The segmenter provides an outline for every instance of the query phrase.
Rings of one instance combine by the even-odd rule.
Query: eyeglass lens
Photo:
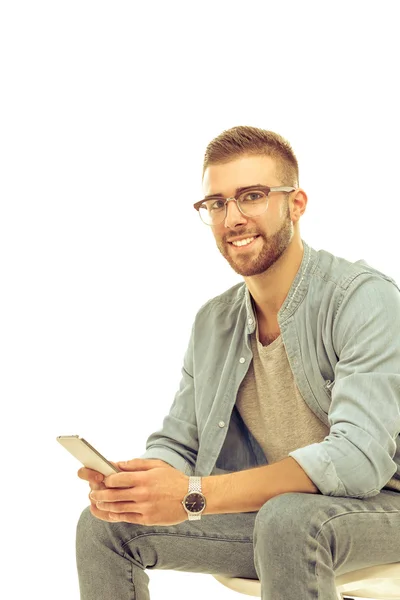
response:
[[[258,190],[251,190],[243,193],[238,196],[238,204],[243,214],[250,217],[261,215],[267,208],[269,199],[265,192]],[[221,198],[215,198],[204,201],[199,210],[201,218],[203,222],[210,225],[214,225],[222,222],[225,217],[225,199]]]

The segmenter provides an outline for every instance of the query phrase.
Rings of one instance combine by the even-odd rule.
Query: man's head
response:
[[[211,225],[218,249],[237,273],[245,277],[257,275],[265,272],[274,264],[290,245],[301,244],[299,220],[305,209],[308,197],[298,186],[299,177],[297,160],[289,143],[277,134],[257,128],[241,126],[225,131],[208,145],[205,155],[203,169],[203,184],[204,196],[222,194],[222,203],[226,198],[237,196],[236,189],[251,186],[284,187],[295,188],[293,192],[271,191],[265,205],[266,210],[258,216],[248,216],[241,213],[234,201],[227,202],[226,213],[221,214],[221,222]],[[247,247],[236,248],[230,241],[240,238],[248,238],[254,236],[259,236]],[[259,201],[262,196],[256,193],[247,197],[242,204],[243,211],[249,205]],[[223,205],[220,201],[212,205],[213,209]]]

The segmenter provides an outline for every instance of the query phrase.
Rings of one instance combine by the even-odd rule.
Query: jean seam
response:
[[[132,542],[142,537],[152,536],[159,535],[166,536],[170,536],[176,538],[189,538],[193,539],[209,541],[232,542],[236,542],[253,543],[253,538],[225,538],[227,537],[222,538],[210,536],[187,534],[182,534],[163,532],[153,532],[151,533],[145,533],[137,535],[132,538],[126,542],[122,545],[122,549],[123,549]]]
[[[343,512],[339,514],[333,516],[329,518],[321,524],[320,528],[315,538],[317,542],[319,536],[322,531],[323,527],[332,520],[343,516],[365,514],[371,514],[375,515],[384,514],[384,515],[391,514],[400,514],[400,510],[382,510],[381,511],[371,510],[349,511]],[[315,560],[316,568],[316,575],[317,581],[319,576],[317,571],[318,565],[317,560]],[[335,564],[333,564],[333,569],[337,568]],[[317,552],[318,547],[317,545],[316,552]]]
[[[128,555],[124,552],[123,555],[124,558],[129,561],[130,565],[130,582],[132,586],[133,594],[132,600],[134,600],[136,597],[136,593],[134,581],[133,572],[134,565],[133,564],[129,559]]]

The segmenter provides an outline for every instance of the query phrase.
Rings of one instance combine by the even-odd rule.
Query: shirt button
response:
[[[248,319],[248,324],[252,325],[251,324],[253,323],[253,319],[251,318]]]
[[[241,357],[239,360],[240,363],[244,363],[245,362],[245,358]]]
[[[225,426],[225,422],[224,421],[220,421],[218,424],[220,428],[224,427]]]

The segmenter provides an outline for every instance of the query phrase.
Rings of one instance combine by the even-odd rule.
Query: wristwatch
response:
[[[188,520],[201,520],[201,514],[206,507],[206,499],[204,495],[201,490],[201,477],[195,476],[190,476],[189,479],[188,493],[185,496],[182,502],[184,508],[188,514]]]

